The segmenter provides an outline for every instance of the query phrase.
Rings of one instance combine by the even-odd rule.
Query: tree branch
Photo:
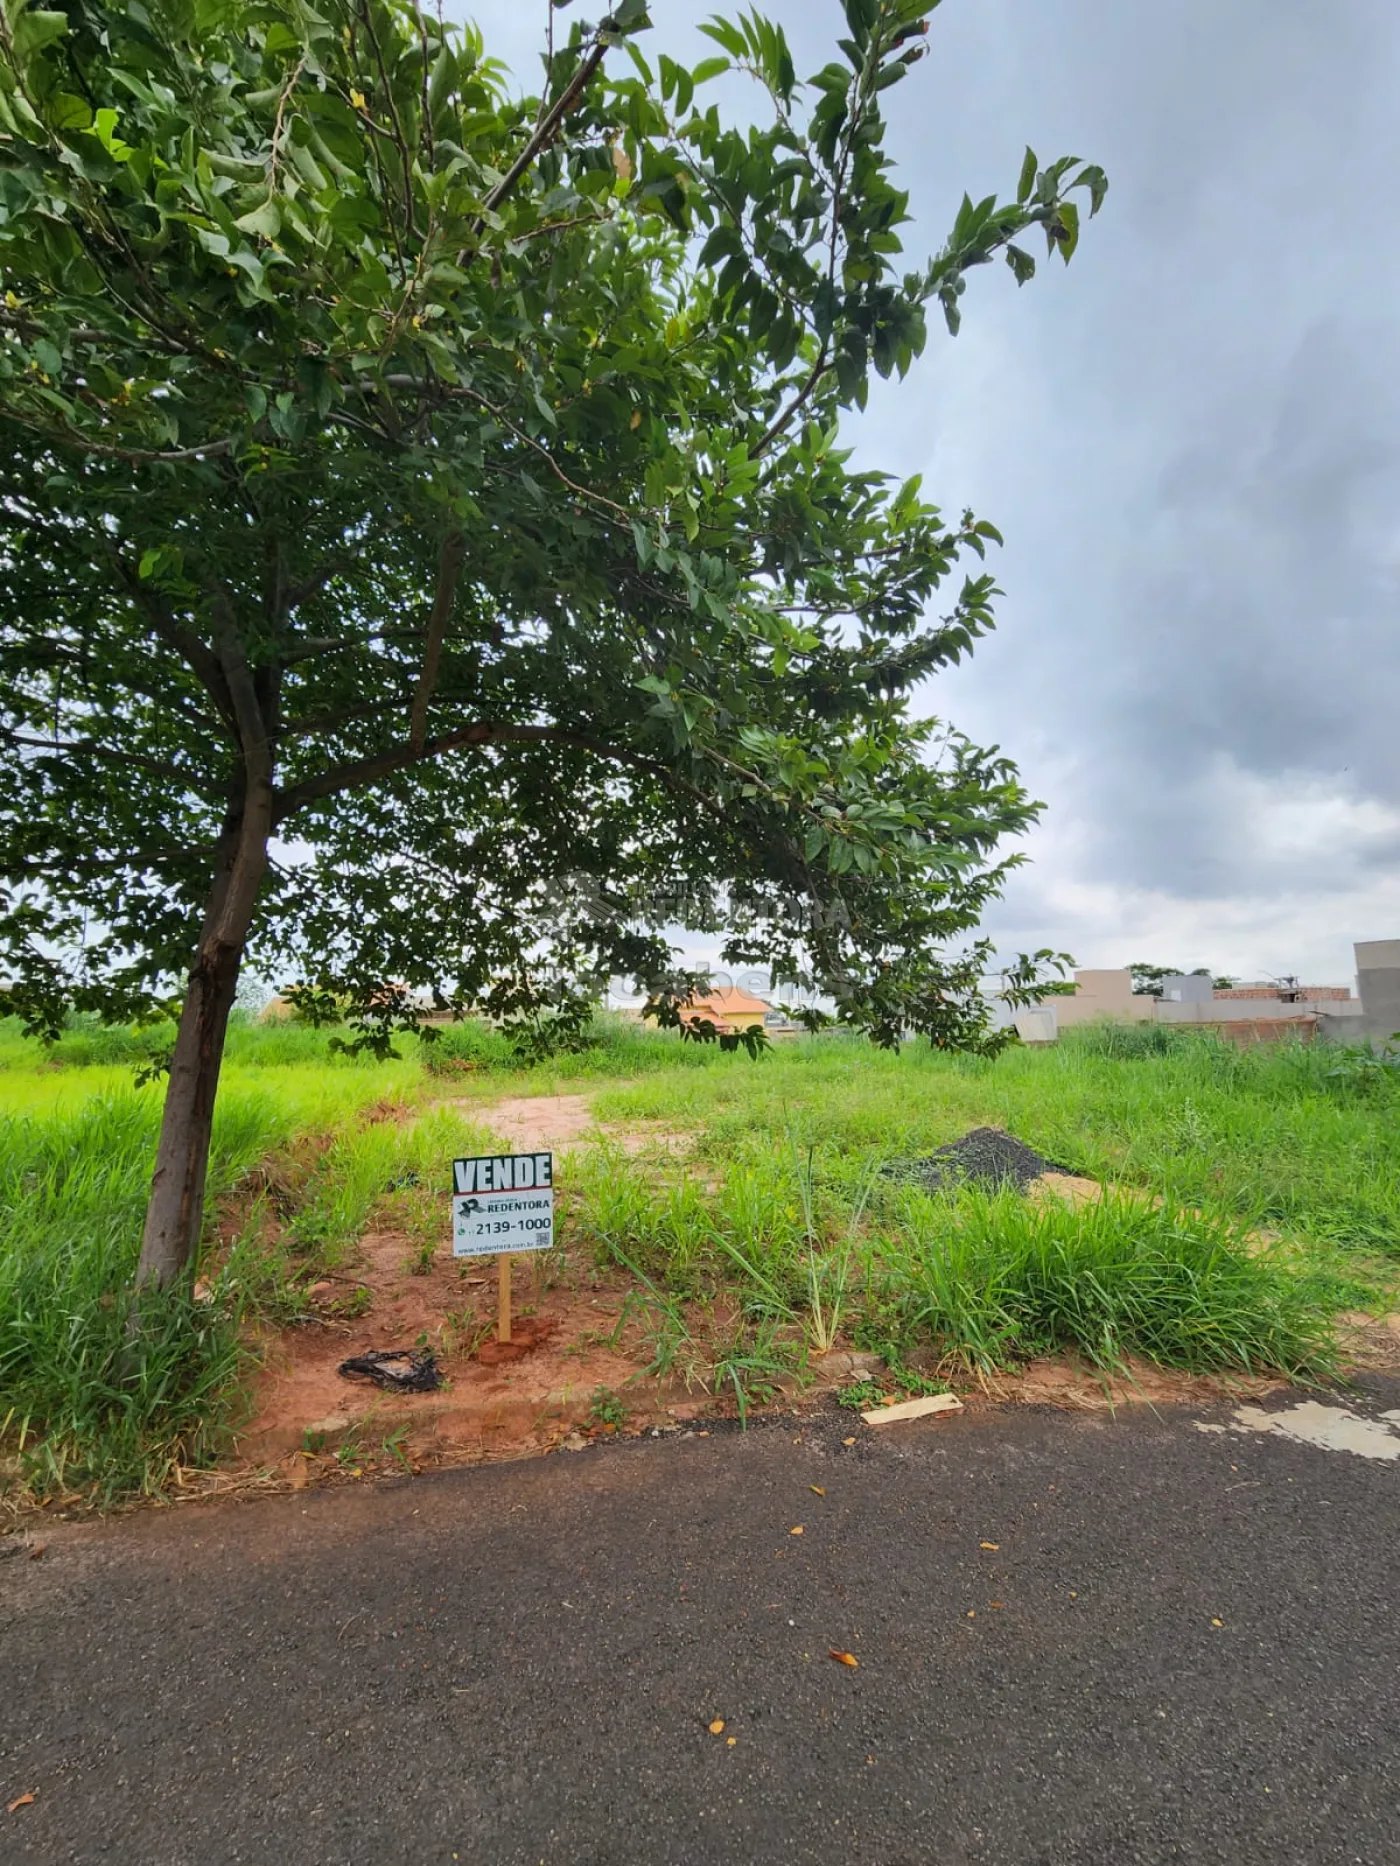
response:
[[[456,592],[464,554],[464,537],[461,528],[454,526],[444,537],[440,550],[435,594],[428,620],[422,667],[412,704],[410,728],[410,744],[421,751],[426,741],[428,710],[437,682],[446,630]]]
[[[277,735],[279,743],[299,738],[313,737],[389,711],[399,711],[405,704],[408,697],[405,693],[395,693],[385,698],[318,714],[306,714],[280,723]]]
[[[487,411],[516,439],[536,453],[566,488],[580,499],[604,508],[630,524],[632,515],[625,507],[577,483],[565,473],[548,449],[513,421],[504,410],[469,385],[425,380],[402,373],[384,376],[378,383],[366,380],[358,385],[364,393],[373,393],[381,387],[414,389],[450,399],[468,399]]]
[[[481,744],[542,741],[554,736],[555,728],[543,726],[488,724],[478,722],[426,741],[420,747],[408,742],[328,770],[279,793],[274,806],[274,825],[279,825],[290,815],[307,804],[374,781],[416,763],[430,760],[450,751]]]
[[[118,459],[131,464],[176,463],[225,455],[233,451],[236,441],[232,436],[182,449],[154,451],[125,448],[97,442],[75,431],[65,423],[58,423],[52,431],[10,409],[9,416],[18,424],[56,444],[69,446],[90,455]]]
[[[0,736],[9,743],[27,750],[39,751],[64,757],[91,757],[135,770],[141,770],[166,780],[174,776],[196,793],[212,800],[222,801],[221,793],[216,786],[183,773],[174,763],[106,746],[94,739],[74,740],[47,739],[0,727]]]
[[[579,100],[601,65],[608,49],[607,43],[596,37],[574,77],[548,112],[538,123],[520,154],[498,183],[486,195],[481,212],[471,226],[470,239],[475,243],[486,227],[486,215],[496,209],[512,192],[540,154],[552,141],[564,118]],[[459,266],[469,255],[464,248],[458,259]]]
[[[159,638],[186,663],[211,697],[228,726],[236,727],[235,712],[227,681],[217,656],[202,640],[181,625],[152,584],[139,578],[116,549],[108,545],[108,553],[131,598],[143,610]]]
[[[307,53],[303,51],[279,96],[269,150],[267,177],[267,201],[271,202],[275,196],[285,114],[291,95],[306,66]]]
[[[822,379],[831,370],[825,343],[802,388],[789,404],[778,413],[750,452],[750,457],[755,459],[761,456],[775,439],[781,435],[807,402]]]
[[[360,12],[374,50],[375,58],[394,130],[393,139],[399,152],[401,185],[406,215],[408,236],[415,236],[417,231],[414,213],[412,187],[412,159],[393,93],[393,87],[386,65],[374,19],[372,6],[364,4]]]
[[[662,762],[625,747],[611,745],[558,726],[477,722],[425,742],[420,748],[408,743],[332,769],[278,794],[274,806],[274,828],[307,803],[315,802],[453,751],[476,745],[551,743],[578,750],[649,773],[686,795],[723,821],[729,820],[720,802]]]

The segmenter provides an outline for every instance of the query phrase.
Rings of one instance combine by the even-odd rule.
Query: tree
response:
[[[896,270],[907,207],[883,148],[882,97],[920,58],[933,0],[848,0],[839,57],[801,86],[780,30],[754,15],[705,27],[718,50],[692,70],[641,54],[642,0],[548,45],[540,97],[513,100],[475,29],[449,29],[411,0],[65,0],[61,8],[0,0],[0,443],[3,447],[0,924],[11,1007],[44,1032],[75,1007],[132,1017],[180,1003],[139,1276],[167,1283],[195,1251],[224,1029],[245,955],[294,979],[300,1003],[383,1047],[429,1003],[503,1017],[539,1043],[570,1039],[605,973],[638,977],[667,1017],[689,989],[659,933],[669,919],[729,929],[725,957],[831,993],[839,1016],[888,1044],[912,1028],[943,1044],[991,1043],[976,986],[986,947],[941,954],[975,925],[1010,864],[995,847],[1037,813],[1007,760],[907,711],[912,689],[992,626],[993,581],[977,565],[930,621],[938,589],[997,532],[851,463],[838,418],[865,401],[869,373],[904,375],[922,348],[931,301],[956,331],[966,271],[1002,254],[1021,283],[1035,266],[1016,238],[1037,228],[1067,261],[1079,237],[1074,188],[1097,210],[1106,185],[1097,168],[1026,156],[1014,202],[965,200],[944,249],[917,271]],[[766,120],[741,131],[699,100],[708,81],[737,67],[760,85]]]
[[[1180,976],[1179,967],[1161,966],[1143,963],[1133,963],[1127,968],[1131,977],[1133,995],[1148,995],[1161,998],[1164,981],[1168,976]]]
[[[1183,973],[1179,967],[1151,965],[1137,962],[1128,967],[1132,980],[1132,990],[1135,995],[1149,995],[1160,998],[1165,980],[1170,977],[1190,976],[1197,977],[1211,977],[1213,989],[1230,989],[1236,982],[1232,977],[1225,975],[1213,975],[1209,968],[1201,967],[1195,968],[1189,973]]]

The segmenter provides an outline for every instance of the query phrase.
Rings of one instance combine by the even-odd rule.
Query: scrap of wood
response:
[[[963,1409],[961,1401],[954,1394],[939,1394],[918,1397],[874,1410],[862,1412],[861,1417],[866,1424],[873,1426],[914,1419]]]

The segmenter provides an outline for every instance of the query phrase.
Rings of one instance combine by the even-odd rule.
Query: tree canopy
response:
[[[911,694],[992,626],[991,525],[853,463],[840,418],[865,404],[870,374],[903,376],[923,348],[930,309],[957,331],[967,272],[1000,256],[1023,284],[1035,270],[1027,234],[1068,260],[1107,183],[1094,166],[1027,155],[1011,200],[965,200],[942,250],[907,270],[899,234],[909,210],[884,145],[884,97],[920,60],[935,0],[844,0],[847,33],[822,71],[800,84],[781,30],[754,14],[705,26],[715,51],[693,68],[644,53],[642,0],[550,36],[539,95],[517,97],[475,28],[450,28],[412,0],[0,1],[0,958],[11,1006],[48,1030],[73,1006],[133,1016],[182,1000],[152,1212],[168,1275],[193,1247],[223,1027],[244,956],[381,1040],[428,1003],[498,1015],[548,1041],[575,1029],[601,976],[630,974],[667,1015],[688,989],[661,932],[670,923],[725,930],[724,958],[818,990],[878,1042],[992,1043],[976,986],[988,950],[971,935],[1009,865],[997,845],[1037,812],[1006,758],[910,711]],[[706,87],[733,70],[755,81],[758,121],[727,123]]]

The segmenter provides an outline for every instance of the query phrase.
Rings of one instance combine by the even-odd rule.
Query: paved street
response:
[[[1207,1416],[1139,1410],[1113,1418],[1010,1409],[867,1432],[839,1414],[340,1491],[51,1530],[44,1558],[0,1560],[0,1806],[31,1790],[36,1801],[0,1818],[0,1860],[156,1866],[448,1866],[651,1866],[853,1861],[858,1866],[1338,1866],[1400,1863],[1400,1464],[1265,1433],[1198,1430],[1233,1420],[1229,1406]],[[1400,1383],[1372,1379],[1348,1405],[1373,1418],[1400,1406]]]

